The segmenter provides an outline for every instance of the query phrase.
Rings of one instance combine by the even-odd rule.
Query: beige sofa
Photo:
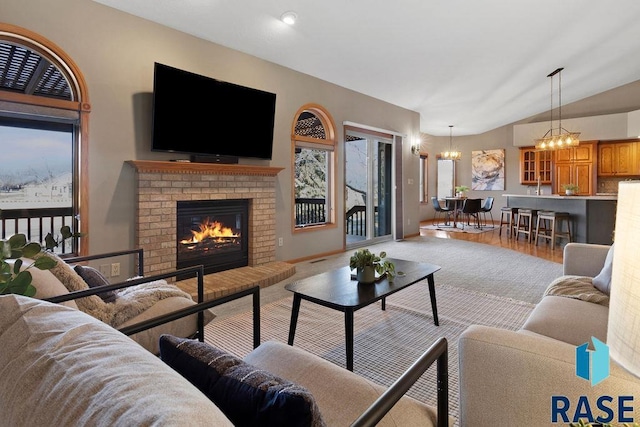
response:
[[[157,357],[126,336],[102,322],[78,310],[49,302],[15,295],[0,295],[0,418],[2,425],[38,426],[45,425],[68,426],[184,426],[219,426],[232,425],[224,413],[194,386]],[[349,426],[382,395],[385,389],[355,374],[300,349],[276,342],[268,342],[261,345],[246,357],[246,362],[307,388],[313,395],[326,426]],[[401,390],[396,404],[378,425],[385,426],[436,425],[436,414],[433,408],[406,396]],[[374,425],[369,421],[357,425]]]
[[[608,306],[568,297],[547,295],[537,305],[520,331],[515,332],[482,326],[471,326],[459,337],[460,399],[460,426],[490,425],[567,425],[567,423],[551,424],[552,396],[566,396],[571,405],[567,413],[571,418],[581,395],[591,404],[594,414],[602,413],[597,410],[597,399],[601,396],[640,396],[640,380],[611,360],[610,365],[610,376],[603,382],[594,386],[576,375],[576,346],[591,341],[592,336],[606,343],[608,314]],[[602,269],[610,246],[576,243],[565,245],[563,264],[564,275],[596,277]],[[640,402],[635,402],[635,420],[640,421]],[[617,413],[616,401],[608,405]]]

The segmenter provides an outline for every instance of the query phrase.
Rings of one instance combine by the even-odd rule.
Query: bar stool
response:
[[[518,239],[520,233],[524,234],[529,242],[533,241],[533,237],[535,236],[534,225],[534,218],[536,217],[538,210],[526,208],[519,208],[518,211],[515,236],[516,240]]]
[[[566,212],[542,211],[538,213],[535,238],[535,244],[537,245],[539,238],[547,239],[551,241],[551,250],[555,249],[556,243],[556,238],[566,238],[570,243],[572,240],[570,226],[570,214]],[[563,231],[563,225],[566,224],[566,231]]]
[[[502,226],[506,224],[508,227],[507,234],[510,238],[514,233],[518,208],[512,207],[501,207],[501,213],[499,229],[499,237],[502,231]]]
[[[555,223],[555,211],[539,211],[537,217],[535,233],[535,244],[537,245],[540,238],[547,239],[551,239],[551,222]]]

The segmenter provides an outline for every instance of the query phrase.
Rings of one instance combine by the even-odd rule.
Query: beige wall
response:
[[[513,125],[507,125],[479,135],[463,136],[453,136],[453,148],[460,150],[462,154],[462,159],[456,162],[456,185],[466,185],[471,188],[471,152],[475,150],[505,149],[505,191],[469,191],[467,196],[482,198],[493,196],[495,200],[493,214],[499,218],[500,207],[506,205],[506,199],[501,195],[507,192],[520,193],[519,176],[519,148],[512,146],[513,134]],[[438,137],[423,135],[422,149],[430,153],[429,160],[429,197],[436,195],[436,177],[437,167],[436,154],[449,148],[449,136],[443,137]],[[433,219],[434,213],[429,198],[429,202],[420,206],[420,221]]]
[[[291,168],[290,129],[294,114],[300,106],[309,103],[321,104],[331,113],[336,124],[341,148],[343,143],[343,120],[389,130],[412,137],[419,132],[419,114],[391,105],[309,76],[185,34],[115,10],[89,0],[2,0],[0,20],[34,31],[58,45],[76,62],[87,81],[92,109],[90,132],[90,253],[97,253],[129,248],[134,245],[135,209],[134,170],[124,161],[134,159],[167,160],[178,156],[150,152],[150,120],[154,62],[159,62],[220,79],[276,93],[277,97],[273,161],[246,160],[241,162],[286,168],[277,176],[277,210],[276,237],[283,237],[284,245],[277,248],[276,259],[289,260],[339,250],[343,247],[342,228],[293,235],[291,229]],[[417,233],[419,212],[417,204],[405,205],[405,233]],[[417,159],[410,155],[409,145],[402,148],[405,177],[417,175]],[[417,200],[418,186],[412,185],[402,189],[405,199]],[[343,191],[338,187],[337,213],[343,212]],[[338,183],[343,179],[342,153],[339,149]],[[239,140],[229,143],[244,143],[239,133]]]

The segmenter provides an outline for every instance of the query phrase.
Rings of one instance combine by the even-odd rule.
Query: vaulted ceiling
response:
[[[94,0],[109,6],[322,79],[420,113],[422,131],[434,135],[448,135],[450,123],[455,126],[456,135],[481,133],[550,110],[550,83],[547,74],[562,66],[562,103],[570,103],[640,79],[640,2],[633,0],[600,1],[594,0],[482,0],[393,0],[334,0],[312,1],[277,0]],[[299,17],[294,26],[288,26],[279,20],[281,13],[294,10]]]

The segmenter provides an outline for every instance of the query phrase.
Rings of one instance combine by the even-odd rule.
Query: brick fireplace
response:
[[[137,185],[136,246],[144,249],[144,275],[155,274],[175,270],[177,266],[177,237],[176,229],[177,207],[179,201],[238,199],[245,199],[249,201],[248,228],[248,266],[255,267],[270,263],[275,261],[275,183],[277,174],[282,168],[256,166],[152,161],[127,161],[136,169]]]

